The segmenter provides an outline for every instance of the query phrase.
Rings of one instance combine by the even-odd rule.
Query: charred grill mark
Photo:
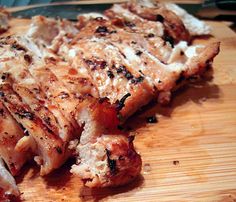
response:
[[[56,64],[57,61],[56,58],[52,57],[47,57],[44,59],[46,63],[49,63]]]
[[[4,92],[0,91],[0,97],[4,97],[5,96]]]
[[[176,85],[180,84],[181,82],[185,80],[184,74],[183,70],[180,74],[179,78],[176,80]]]
[[[107,160],[108,166],[110,170],[111,175],[115,175],[117,171],[116,160],[114,160],[110,158],[111,154],[111,153],[107,148],[106,150]]]
[[[25,136],[29,136],[29,133],[27,129],[26,129],[21,125],[24,129],[23,132]]]
[[[152,33],[149,33],[149,34],[144,37],[147,38],[152,38],[156,36]]]
[[[114,79],[114,75],[112,71],[110,70],[108,70],[107,73],[108,77],[112,79],[113,77]]]
[[[61,99],[64,99],[69,98],[69,94],[63,91],[64,92],[59,92],[61,93],[57,96]]]
[[[164,35],[163,39],[165,42],[169,42],[172,48],[174,48],[174,41],[173,37],[166,35]]]
[[[0,116],[4,116],[4,109],[2,108],[0,108]]]
[[[128,142],[131,143],[134,141],[135,137],[134,135],[130,135],[132,136],[128,136]]]
[[[2,80],[4,81],[8,79],[10,75],[9,73],[4,72],[1,77]]]
[[[146,121],[148,122],[146,123],[157,123],[157,119],[156,116],[149,116],[151,117],[147,117]]]
[[[51,118],[49,117],[44,117],[43,119],[45,123],[49,126],[53,125],[51,123]]]
[[[138,76],[140,77],[134,78],[131,80],[131,83],[136,84],[141,82],[145,79],[144,78],[143,76]]]
[[[62,150],[61,147],[58,146],[56,147],[55,148],[58,154],[62,154]]]
[[[132,76],[131,72],[128,71],[124,65],[120,65],[122,66],[118,66],[120,67],[116,69],[118,70],[116,70],[119,75],[121,73],[129,80],[133,78],[133,74]]]
[[[103,60],[93,60],[87,59],[89,60],[84,60],[87,65],[92,69],[90,70],[95,70],[100,68],[101,69],[105,69],[107,65],[107,62]]]
[[[126,105],[124,104],[126,100],[130,95],[131,97],[131,94],[129,93],[125,94],[120,100],[119,102],[117,99],[117,104],[116,109],[119,111]]]
[[[112,30],[111,32],[110,30],[110,34],[117,33],[117,31],[116,30]]]
[[[138,51],[137,50],[135,54],[138,56],[142,55],[143,52],[139,50]]]
[[[95,33],[99,33],[101,36],[105,36],[108,32],[109,34],[109,31],[106,26],[98,26],[96,30],[95,29]]]
[[[125,76],[128,80],[132,79],[133,77],[133,75],[128,71],[126,71]]]
[[[32,62],[32,57],[30,55],[26,54],[24,56],[24,60],[29,64],[33,63]]]
[[[30,112],[23,109],[19,109],[21,110],[17,110],[15,113],[17,116],[18,114],[18,117],[22,119],[25,118],[31,120],[35,119],[34,118],[34,114]]]
[[[28,50],[26,48],[21,45],[16,43],[15,41],[11,46],[11,48],[15,49],[19,51],[23,51],[25,52]]]
[[[98,100],[100,104],[101,104],[106,101],[108,101],[108,98],[106,97],[102,97],[104,98],[99,98],[99,100]]]
[[[163,23],[164,21],[164,17],[161,15],[159,13],[156,17],[156,21]]]
[[[132,28],[136,26],[134,23],[127,21],[126,22],[125,20],[124,25],[130,28]]]
[[[40,92],[39,88],[33,88],[33,91],[37,94],[41,93]]]

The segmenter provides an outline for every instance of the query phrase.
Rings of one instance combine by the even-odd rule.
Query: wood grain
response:
[[[167,107],[161,107],[155,104],[151,104],[127,122],[132,129],[131,133],[136,134],[135,144],[137,149],[142,156],[143,162],[143,169],[141,174],[134,182],[127,186],[119,188],[95,189],[89,189],[83,186],[79,178],[70,174],[69,169],[74,160],[69,161],[61,168],[54,172],[50,175],[43,178],[39,176],[38,169],[34,162],[25,166],[21,175],[17,177],[17,183],[22,193],[21,198],[17,201],[33,202],[90,201],[187,201],[215,202],[236,201],[236,66],[236,34],[221,22],[208,22],[213,28],[213,32],[214,37],[202,38],[193,41],[196,43],[206,43],[217,40],[221,40],[221,51],[214,61],[213,70],[214,68],[213,76],[206,76],[205,80],[194,84],[189,84],[174,94],[172,104]],[[14,28],[11,33],[18,32],[24,32],[28,25],[28,21],[17,19],[10,22]],[[154,124],[146,124],[145,120],[147,116],[156,114],[158,118],[158,123]]]

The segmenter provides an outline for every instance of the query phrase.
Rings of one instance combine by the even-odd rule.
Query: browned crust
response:
[[[129,3],[127,4],[126,4],[130,11],[145,19],[153,21],[161,21],[163,24],[165,29],[166,35],[168,35],[172,37],[175,41],[176,42],[183,40],[188,41],[190,40],[190,35],[188,31],[181,20],[175,13],[167,9],[159,3],[157,7],[153,7],[151,8],[138,6],[138,5],[133,3]]]

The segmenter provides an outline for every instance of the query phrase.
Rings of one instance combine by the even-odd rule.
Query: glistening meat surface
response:
[[[1,107],[7,116],[0,119],[5,127],[11,122],[14,127],[6,133],[12,134],[12,139],[5,133],[0,136],[5,142],[1,144],[0,155],[6,163],[13,175],[20,170],[20,168],[28,159],[33,158],[41,168],[40,175],[45,175],[58,168],[70,157],[76,157],[76,162],[72,167],[72,173],[80,176],[88,187],[120,186],[127,183],[139,175],[142,163],[140,156],[135,150],[133,144],[133,137],[117,129],[119,124],[155,98],[161,103],[169,103],[171,94],[184,80],[203,74],[211,64],[214,58],[219,53],[219,42],[203,45],[191,45],[191,31],[185,26],[188,22],[182,21],[181,14],[172,12],[169,5],[144,1],[139,2],[115,5],[98,17],[79,16],[77,22],[73,23],[66,20],[57,20],[46,18],[42,16],[34,17],[30,28],[26,36],[1,38],[0,43],[0,74],[1,78],[0,91]],[[10,177],[10,173],[4,168],[0,174],[11,180],[7,185],[4,181],[1,185],[7,194],[10,184],[12,189],[11,193],[17,195],[14,180]],[[5,151],[5,145],[12,151],[15,149],[22,152],[16,155]],[[12,162],[8,159],[14,159],[15,172],[11,167]],[[23,154],[29,150],[29,156]]]

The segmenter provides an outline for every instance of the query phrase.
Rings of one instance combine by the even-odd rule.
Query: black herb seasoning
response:
[[[109,150],[107,148],[106,150],[107,160],[108,166],[110,169],[110,171],[111,175],[115,175],[116,173],[116,168],[117,170],[116,165],[116,160],[111,159],[110,156],[111,154]]]
[[[26,54],[24,56],[24,60],[29,64],[33,63],[32,62],[32,57],[30,55]]]
[[[24,118],[28,118],[26,119],[33,120],[34,118],[34,114],[23,109],[19,110],[15,113],[15,114],[19,116],[19,118],[23,119]]]
[[[134,78],[131,80],[131,83],[136,84],[141,82],[145,79],[144,78],[143,76],[138,76],[140,77]]]
[[[143,52],[139,50],[138,51],[137,50],[135,54],[138,56],[140,56]]]
[[[113,77],[114,79],[114,73],[113,75],[112,71],[108,70],[107,73],[108,77],[112,79]]]
[[[133,77],[133,75],[128,71],[126,71],[125,76],[128,80],[132,79]]]
[[[26,52],[27,51],[25,47],[21,46],[20,44],[14,43],[13,43],[11,47],[12,48],[17,50]]]
[[[162,23],[164,22],[164,17],[162,15],[158,14],[156,17],[156,21],[158,21]]]
[[[3,81],[7,79],[9,77],[9,73],[4,72],[1,77],[1,78]]]
[[[126,26],[131,28],[137,26],[135,24],[131,22],[126,21],[124,22],[125,26]]]
[[[163,39],[167,42],[169,42],[172,48],[174,48],[174,39],[170,36],[167,35],[166,37],[165,35]]]
[[[150,33],[146,36],[149,38],[152,38],[156,36],[152,33]]]
[[[148,122],[146,123],[157,123],[157,118],[154,116],[149,116],[151,117],[147,117],[146,121]]]
[[[62,150],[58,145],[56,148],[56,151],[60,154],[62,154]]]
[[[104,35],[109,32],[106,26],[100,26],[96,29],[95,33],[101,33],[99,34]]]
[[[116,106],[117,110],[121,110],[125,105],[124,104],[126,99],[130,96],[132,95],[129,93],[128,93],[124,95],[120,100],[119,102],[118,100],[117,107]]]

